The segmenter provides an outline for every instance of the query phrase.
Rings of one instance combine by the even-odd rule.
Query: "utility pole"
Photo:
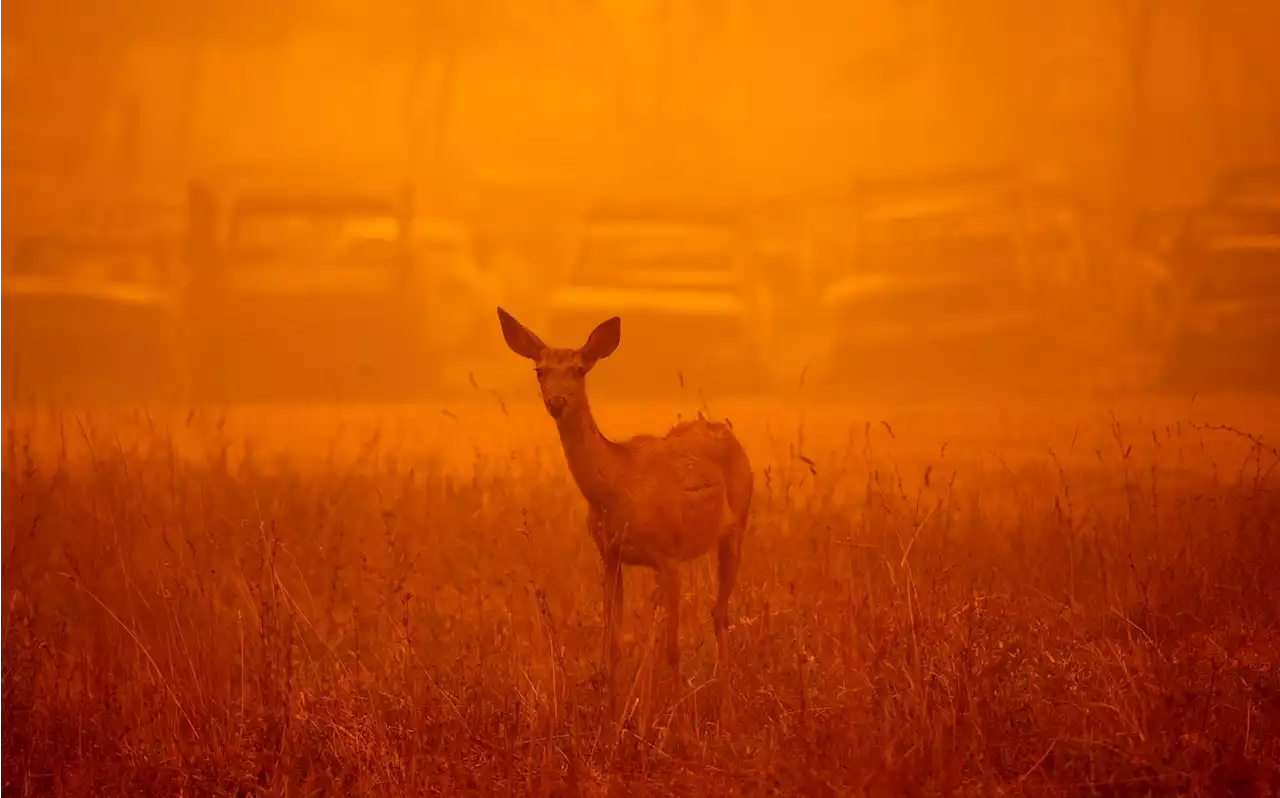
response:
[[[449,118],[453,100],[457,45],[453,38],[459,33],[455,20],[444,13],[440,5],[435,6],[433,15],[432,0],[412,0],[414,4],[414,33],[412,41],[404,110],[406,134],[406,180],[412,184],[421,181],[425,173],[430,181],[442,180],[447,153]],[[428,90],[428,72],[432,80]]]
[[[195,121],[199,96],[205,40],[205,29],[209,4],[215,0],[190,0],[190,25],[188,32],[185,71],[182,93],[182,107],[178,130],[179,170],[185,182],[193,178]]]
[[[1128,26],[1126,41],[1126,64],[1130,90],[1126,137],[1121,174],[1121,214],[1127,229],[1131,228],[1144,200],[1141,186],[1144,181],[1144,159],[1150,56],[1154,24],[1156,17],[1156,0],[1125,0],[1125,4],[1131,8],[1131,13],[1125,15]]]
[[[1207,136],[1208,147],[1204,148],[1211,180],[1215,179],[1221,167],[1220,153],[1226,151],[1223,120],[1225,109],[1219,87],[1216,53],[1213,6],[1205,0],[1197,0],[1197,20],[1199,31],[1200,62],[1204,78]],[[1238,143],[1239,137],[1233,136],[1232,141]]]
[[[412,0],[414,25],[405,98],[404,117],[406,140],[406,149],[405,180],[409,183],[416,183],[421,165],[422,133],[422,114],[420,110],[421,88],[423,81],[424,62],[426,58],[426,4],[429,0]]]

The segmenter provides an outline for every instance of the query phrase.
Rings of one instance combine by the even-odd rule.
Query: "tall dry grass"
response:
[[[547,435],[511,445],[469,446],[495,429],[451,412],[442,423],[470,458],[462,469],[431,447],[406,452],[392,430],[300,458],[260,452],[215,419],[134,419],[133,425],[70,413],[8,424],[3,479],[3,794],[583,794],[1046,795],[1280,795],[1280,454],[1265,440],[1226,425],[1106,421],[1094,416],[1046,445],[1022,446],[1002,435],[965,448],[975,429],[935,417],[931,442],[900,420],[735,416],[755,461],[758,490],[732,615],[734,728],[716,727],[711,563],[688,566],[682,637],[687,681],[668,703],[650,682],[655,669],[651,574],[628,571],[627,725],[616,749],[602,746],[600,563],[584,529],[584,507]]]

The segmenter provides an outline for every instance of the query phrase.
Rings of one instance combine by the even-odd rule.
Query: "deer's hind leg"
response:
[[[717,599],[713,612],[713,622],[717,645],[717,671],[727,671],[729,656],[727,636],[728,626],[728,606],[730,597],[735,587],[740,560],[742,537],[742,529],[735,522],[719,540],[717,555],[718,569]]]
[[[665,608],[665,640],[668,665],[678,686],[680,681],[679,619],[681,596],[681,580],[678,562],[668,561],[659,565],[656,570],[656,574]]]
[[[717,598],[713,613],[713,621],[717,646],[716,674],[719,687],[719,708],[722,724],[731,724],[733,713],[730,680],[730,654],[728,640],[729,617],[728,612],[729,600],[735,586],[740,562],[742,541],[745,523],[735,520],[720,538],[717,551],[718,565],[718,583]]]

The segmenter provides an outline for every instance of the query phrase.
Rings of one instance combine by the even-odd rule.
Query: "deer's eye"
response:
[[[542,367],[537,367],[534,372],[539,379],[543,378],[545,372]]]
[[[574,374],[579,378],[584,377],[587,372],[586,366],[575,366],[574,370]]]

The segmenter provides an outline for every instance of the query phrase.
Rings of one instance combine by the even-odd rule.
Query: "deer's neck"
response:
[[[570,471],[580,490],[589,503],[598,506],[607,504],[617,485],[621,484],[618,473],[624,465],[618,445],[605,438],[597,426],[589,406],[584,402],[581,408],[557,420],[557,426]]]

